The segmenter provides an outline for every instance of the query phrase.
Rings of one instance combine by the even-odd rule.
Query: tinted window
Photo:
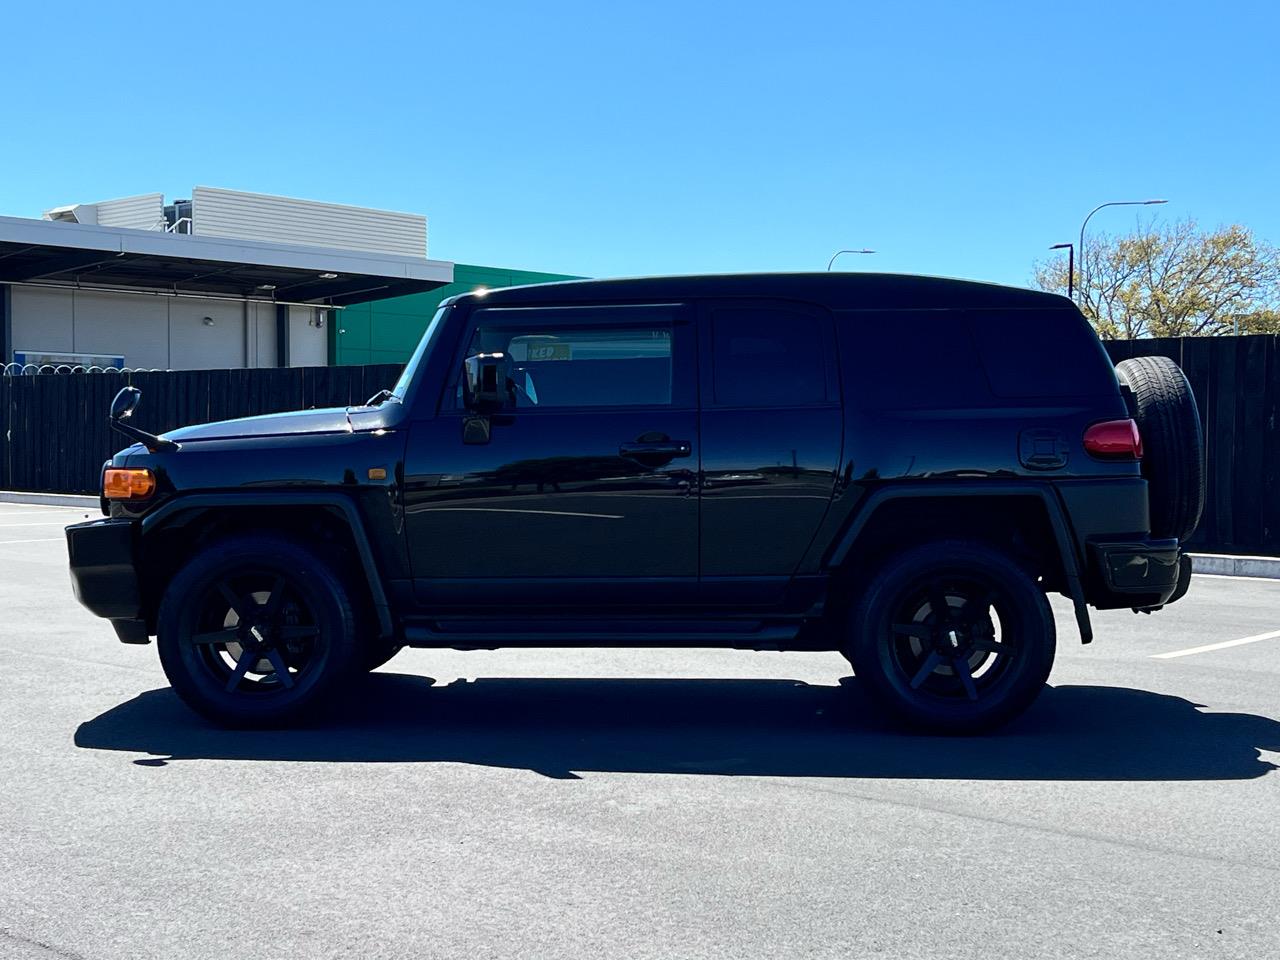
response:
[[[862,409],[929,409],[980,406],[991,403],[991,392],[962,311],[917,311],[855,312],[841,317],[839,327],[841,354],[848,372],[846,380]]]
[[[767,309],[726,309],[715,311],[712,318],[712,342],[714,397],[718,406],[773,407],[821,403],[828,399],[825,358],[828,348],[820,319],[812,315]]]
[[[672,331],[669,326],[648,324],[641,326],[576,326],[517,329],[481,326],[477,330],[467,353],[505,353],[510,360],[509,375],[513,385],[515,408],[522,409],[593,406],[667,405],[672,403]]]
[[[1112,365],[1099,341],[1082,316],[1073,310],[994,310],[969,312],[969,323],[991,386],[997,396],[1011,398],[1059,397],[1113,395],[1117,389]]]

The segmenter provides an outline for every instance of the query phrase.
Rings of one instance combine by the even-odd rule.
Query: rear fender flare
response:
[[[991,496],[1030,496],[1038,498],[1043,504],[1056,544],[1083,644],[1091,642],[1093,634],[1082,584],[1080,560],[1062,502],[1056,490],[1049,484],[1033,482],[990,482],[940,481],[917,485],[896,484],[879,487],[869,494],[855,513],[844,533],[837,540],[825,560],[827,569],[839,566],[847,558],[875,512],[887,503],[906,499]]]

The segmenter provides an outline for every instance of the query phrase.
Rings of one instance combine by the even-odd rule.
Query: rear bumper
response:
[[[94,614],[111,620],[120,639],[126,642],[147,642],[146,626],[142,619],[141,593],[136,560],[136,523],[122,519],[101,519],[68,526],[66,532],[73,592],[78,600]]]
[[[1164,540],[1133,540],[1090,543],[1090,603],[1099,609],[1159,607],[1175,601],[1185,594],[1190,579],[1191,567],[1190,558],[1184,555],[1176,538]]]

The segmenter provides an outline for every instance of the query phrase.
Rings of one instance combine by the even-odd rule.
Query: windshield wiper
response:
[[[390,389],[382,388],[365,402],[364,406],[371,407],[379,405],[389,399],[395,397]]]

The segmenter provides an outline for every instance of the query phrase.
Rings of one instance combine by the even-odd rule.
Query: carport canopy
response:
[[[110,290],[235,297],[268,302],[341,306],[430,290],[453,281],[453,263],[370,252],[335,249],[11,217],[0,217],[0,283],[24,283]]]

